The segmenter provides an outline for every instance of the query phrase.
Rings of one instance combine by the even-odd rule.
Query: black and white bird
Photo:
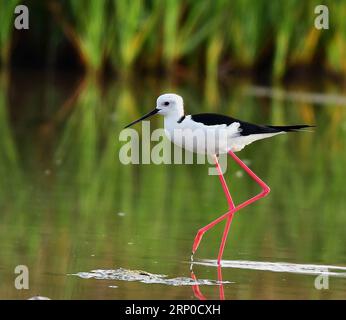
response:
[[[163,94],[157,98],[156,108],[136,121],[134,121],[125,127],[126,128],[155,114],[159,114],[164,116],[164,127],[167,137],[175,144],[190,151],[197,153],[210,155],[214,157],[216,167],[218,171],[220,181],[229,206],[228,211],[207,225],[199,229],[196,235],[193,243],[191,260],[199,245],[204,233],[222,221],[227,219],[221,242],[217,262],[220,266],[227,237],[234,213],[254,202],[264,197],[270,192],[270,188],[242,161],[234,154],[253,142],[259,140],[264,139],[288,132],[297,131],[312,126],[306,125],[276,126],[268,125],[257,125],[242,121],[228,116],[210,113],[206,113],[191,115],[185,115],[184,110],[184,104],[181,96],[174,94]],[[218,159],[218,154],[228,153],[234,160],[262,189],[260,193],[250,198],[239,205],[235,205],[232,198],[223,175]]]
[[[255,141],[271,137],[288,132],[297,131],[311,126],[307,125],[278,126],[266,125],[258,125],[239,120],[225,115],[210,113],[205,113],[190,115],[185,115],[184,109],[184,105],[182,97],[176,94],[168,93],[170,94],[164,94],[158,97],[155,109],[142,117],[126,126],[126,128],[153,115],[158,114],[164,116],[164,128],[167,136],[173,143],[190,151],[201,154],[222,154],[230,151],[237,152],[242,150],[245,146],[250,144]]]

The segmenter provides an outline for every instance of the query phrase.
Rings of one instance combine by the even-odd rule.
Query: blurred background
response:
[[[147,298],[186,299],[195,298],[190,286],[172,286],[102,279],[82,279],[68,274],[99,269],[138,269],[173,277],[189,277],[189,260],[193,239],[198,229],[226,211],[226,205],[218,179],[207,174],[207,165],[122,165],[117,157],[120,148],[119,133],[126,124],[153,108],[157,96],[164,92],[175,92],[183,96],[188,113],[219,112],[252,122],[281,125],[300,123],[317,124],[316,132],[287,135],[253,145],[238,155],[273,189],[269,196],[235,216],[224,255],[226,260],[281,262],[338,266],[346,265],[345,139],[346,135],[346,3],[342,1],[322,1],[329,8],[329,30],[316,30],[314,9],[320,1],[186,0],[99,0],[33,0],[27,1],[7,0],[0,3],[0,298],[27,298],[36,294],[56,299],[85,298],[134,299]],[[270,272],[262,270],[223,268],[223,279],[232,282],[224,286],[227,299],[329,298],[346,299],[346,283],[342,274],[331,278],[328,291],[314,288],[314,277],[292,271]],[[238,203],[259,191],[257,187],[229,160],[227,179]],[[204,236],[196,258],[216,259],[223,228],[222,223]],[[27,265],[30,271],[30,290],[16,290],[13,285],[15,265]],[[29,30],[14,28],[15,6],[25,4],[29,10]],[[216,267],[196,265],[195,271],[197,278],[213,280],[217,278]],[[208,298],[218,298],[218,286],[201,286]],[[152,128],[162,127],[162,119],[152,119]]]

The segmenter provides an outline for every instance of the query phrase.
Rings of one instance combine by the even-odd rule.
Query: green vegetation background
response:
[[[0,58],[3,65],[10,63],[11,48],[16,46],[18,34],[13,32],[14,7],[20,3],[27,4],[30,11],[30,32],[36,34],[31,44],[43,60],[53,62],[57,57],[73,53],[84,68],[89,71],[96,72],[108,69],[120,74],[126,74],[139,70],[155,70],[176,71],[178,65],[190,72],[204,73],[208,79],[213,79],[221,72],[226,73],[231,70],[253,70],[264,66],[268,67],[275,80],[282,78],[288,70],[298,66],[302,66],[344,75],[346,71],[346,21],[346,5],[344,1],[330,0],[322,1],[329,8],[329,30],[319,30],[315,28],[315,7],[321,3],[317,0],[288,0],[284,1],[250,0],[201,0],[135,0],[129,1],[107,0],[96,1],[42,0],[21,1],[15,0],[0,1]],[[64,43],[69,45],[69,53],[58,51]],[[35,48],[35,42],[44,42],[47,46]]]

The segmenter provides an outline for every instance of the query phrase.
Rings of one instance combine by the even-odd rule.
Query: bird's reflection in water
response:
[[[191,286],[195,297],[200,300],[207,300],[206,296],[204,296],[202,292],[198,283],[197,278],[192,269],[192,265],[190,266],[191,274],[191,278],[197,283]],[[218,265],[217,268],[217,276],[219,288],[219,299],[221,300],[225,300],[224,290],[222,276],[222,269],[221,265]]]

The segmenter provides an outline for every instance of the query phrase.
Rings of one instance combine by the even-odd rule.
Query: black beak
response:
[[[160,109],[155,109],[153,110],[140,118],[132,122],[126,126],[124,127],[127,128],[147,118],[151,116],[156,114],[159,110]]]

